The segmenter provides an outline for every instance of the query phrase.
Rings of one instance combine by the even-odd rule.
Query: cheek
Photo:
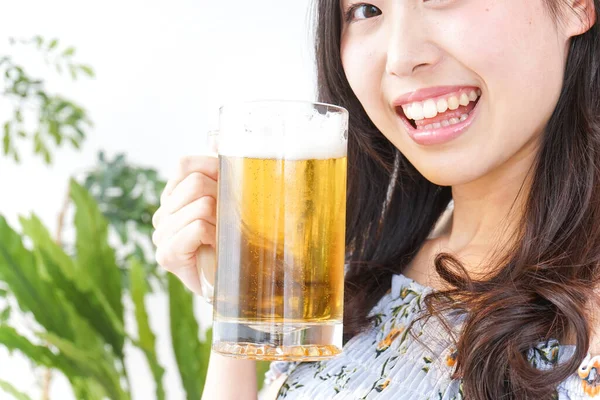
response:
[[[539,65],[549,66],[557,61],[553,54],[559,48],[556,33],[541,0],[531,0],[524,2],[520,0],[488,0],[478,2],[472,7],[467,7],[454,14],[448,14],[446,19],[439,23],[437,34],[443,47],[454,57],[483,78],[492,78],[520,71],[522,75],[529,75],[534,71],[539,75]]]
[[[452,31],[446,32],[447,46],[460,62],[479,76],[489,95],[488,104],[495,106],[492,115],[511,113],[517,118],[524,118],[532,122],[532,116],[526,110],[535,110],[541,119],[548,118],[557,101],[562,84],[564,68],[564,45],[558,37],[554,24],[548,15],[542,0],[511,0],[497,1],[481,1],[481,6],[469,8],[465,14],[454,16],[454,22],[449,25]]]
[[[541,0],[522,1],[518,0],[491,1],[482,1],[480,6],[470,8],[460,15],[455,15],[437,32],[440,45],[459,66],[458,69],[471,71],[472,77],[480,82],[485,93],[479,128],[468,145],[468,152],[484,154],[486,161],[478,165],[480,174],[503,163],[517,154],[531,141],[538,141],[556,105],[563,84],[564,64],[564,44],[559,37],[553,22],[547,14]]]
[[[382,53],[377,51],[376,45],[377,41],[369,38],[363,38],[355,40],[354,38],[346,38],[342,40],[341,49],[341,58],[346,77],[354,93],[370,116],[373,117],[371,110],[380,111],[383,104],[381,93],[381,79],[385,70],[385,63],[383,59]]]

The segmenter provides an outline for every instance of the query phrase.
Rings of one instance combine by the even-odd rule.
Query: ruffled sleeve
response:
[[[561,384],[558,388],[558,400],[583,400],[596,399],[600,400],[600,355],[592,357],[589,352],[577,372]]]
[[[561,383],[557,388],[558,400],[600,400],[600,355],[593,357],[589,351],[586,357],[581,364],[577,372]],[[554,340],[550,340],[532,349],[529,355],[530,362],[536,367],[543,370],[552,369],[557,363],[562,364],[566,362],[574,355],[576,348],[574,345],[559,345],[558,341]]]
[[[293,368],[298,362],[275,361],[270,363],[270,368],[265,374],[264,386],[268,386],[278,379],[283,375],[289,375]]]

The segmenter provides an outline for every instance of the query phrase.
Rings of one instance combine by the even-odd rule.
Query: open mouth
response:
[[[412,128],[413,131],[429,131],[450,126],[455,125],[467,120],[479,102],[481,95],[481,91],[477,88],[464,89],[452,94],[433,99],[429,99],[423,102],[418,102],[397,106],[395,110],[408,127]]]

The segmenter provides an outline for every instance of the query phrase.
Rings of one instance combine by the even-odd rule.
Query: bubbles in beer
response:
[[[218,241],[228,244],[226,248],[219,246],[218,263],[219,272],[216,294],[219,298],[216,311],[221,317],[255,321],[273,319],[307,321],[341,320],[342,313],[345,236],[346,157],[325,159],[293,160],[246,158],[220,156],[221,189],[219,193],[219,214]]]

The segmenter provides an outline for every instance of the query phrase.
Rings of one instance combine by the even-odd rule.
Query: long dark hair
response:
[[[590,347],[591,304],[600,281],[600,31],[597,22],[589,31],[571,39],[562,92],[544,134],[537,160],[531,172],[531,189],[526,195],[526,206],[514,246],[503,258],[489,268],[493,273],[485,280],[472,280],[459,261],[449,254],[439,254],[435,260],[435,269],[451,290],[432,292],[424,299],[429,316],[457,309],[467,316],[457,344],[458,353],[454,378],[462,378],[466,399],[549,399],[559,384],[576,371]],[[412,165],[379,131],[370,120],[350,87],[341,64],[340,47],[342,16],[338,0],[315,0],[315,34],[319,100],[348,108],[350,115],[349,148],[347,238],[349,268],[346,275],[344,329],[345,341],[370,326],[369,312],[390,287],[392,274],[400,274],[417,253],[451,199],[451,188],[438,186],[425,179]],[[569,361],[550,371],[537,370],[527,362],[527,352],[538,343],[551,339],[563,340],[572,334],[576,339],[576,351]],[[557,0],[546,0],[548,9],[557,20],[561,17]],[[595,0],[596,21],[600,21],[600,0]]]

